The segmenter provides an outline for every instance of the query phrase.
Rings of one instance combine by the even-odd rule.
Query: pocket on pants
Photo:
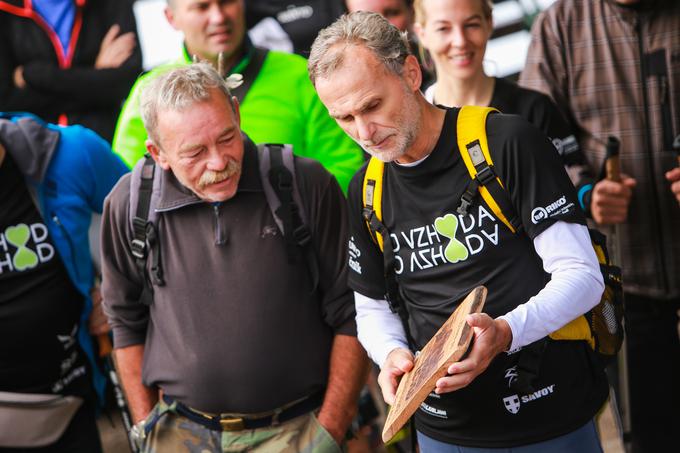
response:
[[[193,445],[194,451],[207,452],[222,452],[221,441],[221,432],[212,430],[177,413],[175,403],[169,405],[161,400],[154,408],[145,423],[148,423],[147,434],[141,450],[144,453],[169,453],[189,451],[187,445]]]
[[[339,453],[343,451],[343,450],[337,443],[332,436],[323,426],[319,421],[315,413],[313,411],[310,415],[312,422],[316,425],[317,437],[323,439],[323,442],[320,444],[318,452],[321,453]]]
[[[139,424],[140,430],[142,434],[140,438],[135,439],[140,450],[143,452],[147,451],[149,439],[153,435],[158,423],[164,415],[170,412],[170,408],[161,398],[154,406],[147,416]]]

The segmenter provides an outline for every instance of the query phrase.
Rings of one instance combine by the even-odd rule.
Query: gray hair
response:
[[[141,116],[149,137],[156,145],[160,145],[157,129],[159,112],[163,110],[183,110],[197,103],[210,100],[212,90],[217,89],[226,97],[233,110],[234,108],[230,91],[225,81],[209,63],[201,62],[183,66],[175,67],[150,80],[142,89],[140,101]]]
[[[344,48],[354,45],[363,45],[369,50],[382,62],[386,69],[398,75],[402,74],[403,66],[407,56],[411,54],[406,33],[402,33],[382,16],[376,13],[363,11],[356,11],[342,16],[331,25],[319,33],[312,46],[308,64],[309,77],[314,85],[317,78],[325,78],[343,64]],[[340,50],[330,50],[337,46],[341,46]]]

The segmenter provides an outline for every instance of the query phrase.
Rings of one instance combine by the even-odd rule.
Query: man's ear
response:
[[[170,166],[165,155],[162,151],[150,138],[145,141],[145,145],[147,150],[157,164],[164,170],[169,170]]]
[[[1,166],[4,160],[6,153],[6,151],[1,142],[0,145],[0,166]]]
[[[170,6],[166,6],[164,10],[164,14],[169,24],[176,30],[180,30],[176,24],[175,21],[175,16],[173,11],[171,7]]]
[[[419,63],[414,55],[408,55],[405,60],[403,68],[403,75],[409,87],[414,91],[419,91],[422,81],[422,74]]]

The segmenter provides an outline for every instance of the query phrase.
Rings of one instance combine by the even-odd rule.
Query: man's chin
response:
[[[237,190],[237,184],[238,178],[235,182],[232,176],[231,178],[217,183],[210,184],[200,189],[200,191],[195,193],[199,198],[207,202],[223,202],[232,198],[235,194]]]
[[[224,202],[234,197],[236,191],[231,191],[227,192],[223,192],[215,193],[205,192],[200,194],[196,194],[199,198],[206,202],[215,203]]]
[[[383,162],[388,163],[396,160],[404,154],[396,151],[391,150],[387,150],[377,151],[367,147],[362,147],[365,151],[373,157]]]

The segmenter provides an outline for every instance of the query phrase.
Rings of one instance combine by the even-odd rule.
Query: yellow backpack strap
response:
[[[509,195],[503,194],[497,199],[493,197],[487,185],[496,184],[504,191],[503,184],[493,171],[493,161],[488,146],[486,130],[486,119],[491,112],[499,112],[492,107],[464,106],[459,110],[457,122],[457,137],[458,149],[465,164],[469,174],[480,194],[486,203],[492,210],[496,217],[504,223],[514,234],[517,230],[517,220],[513,222],[507,218],[500,206],[500,198],[509,200]],[[465,213],[467,206],[471,202],[470,197],[474,195],[474,186],[472,191],[467,190],[463,198],[460,213]]]
[[[384,163],[377,158],[371,157],[368,164],[364,178],[362,191],[363,209],[362,213],[369,231],[374,240],[378,245],[381,251],[383,251],[383,238],[382,231],[385,227],[382,223],[382,195],[384,168]]]

